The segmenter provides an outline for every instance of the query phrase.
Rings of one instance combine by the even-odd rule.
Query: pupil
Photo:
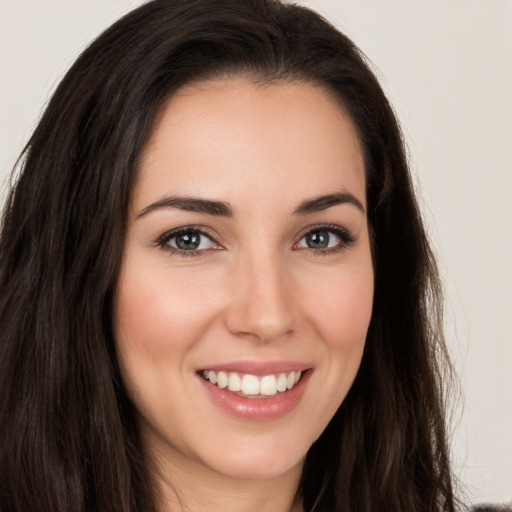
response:
[[[200,235],[196,233],[187,234],[179,235],[176,239],[176,244],[179,249],[184,250],[196,250],[200,243]]]
[[[329,243],[329,233],[326,231],[319,231],[312,233],[307,236],[307,244],[309,248],[320,249],[327,248]]]

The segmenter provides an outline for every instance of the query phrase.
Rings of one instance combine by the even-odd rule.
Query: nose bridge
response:
[[[228,314],[228,326],[231,331],[237,334],[253,335],[263,341],[271,341],[291,332],[293,328],[293,310],[291,292],[292,287],[283,261],[277,251],[267,249],[247,254],[239,259],[232,274],[232,298]]]

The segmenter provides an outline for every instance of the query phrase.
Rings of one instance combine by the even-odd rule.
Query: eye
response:
[[[296,245],[297,248],[301,248],[326,252],[332,252],[349,246],[355,241],[355,237],[346,230],[338,226],[334,227],[320,227],[311,230],[304,235]]]
[[[312,249],[325,249],[334,247],[338,245],[341,241],[340,237],[336,234],[325,229],[320,230],[312,231],[306,234],[298,243],[298,247],[302,247]]]
[[[161,247],[172,250],[170,252],[179,252],[183,253],[187,252],[191,254],[210,249],[215,249],[219,247],[210,236],[200,229],[187,227],[171,231],[161,236],[157,243]]]

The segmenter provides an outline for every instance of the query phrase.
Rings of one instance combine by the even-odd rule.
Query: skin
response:
[[[364,163],[354,126],[339,104],[323,89],[312,84],[283,82],[258,86],[238,77],[187,86],[167,101],[157,117],[138,172],[131,203],[127,236],[115,303],[117,349],[126,388],[136,408],[148,457],[156,463],[155,479],[164,510],[181,510],[238,511],[297,511],[303,509],[295,497],[306,452],[327,425],[348,392],[359,367],[372,310],[373,274],[366,214]],[[312,369],[303,395],[296,407],[282,417],[263,421],[235,418],[212,402],[197,371],[232,361],[282,361],[303,361]],[[155,207],[155,203],[174,195],[228,202],[233,216],[214,215],[171,206]],[[208,231],[199,249],[192,251],[176,250],[176,237],[162,243],[162,235],[176,228],[192,225]],[[346,243],[333,232],[328,233],[329,248],[311,248],[306,233],[325,224],[338,226],[352,235],[353,243]],[[361,205],[345,202],[297,215],[298,205],[319,196],[346,193]]]

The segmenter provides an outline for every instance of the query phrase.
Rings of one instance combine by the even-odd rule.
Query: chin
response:
[[[221,464],[209,465],[212,470],[225,476],[234,479],[248,480],[253,479],[257,480],[274,479],[292,472],[301,472],[304,460],[304,456],[299,459],[268,457],[257,456],[253,457],[247,454],[234,453],[232,454],[227,454]]]

